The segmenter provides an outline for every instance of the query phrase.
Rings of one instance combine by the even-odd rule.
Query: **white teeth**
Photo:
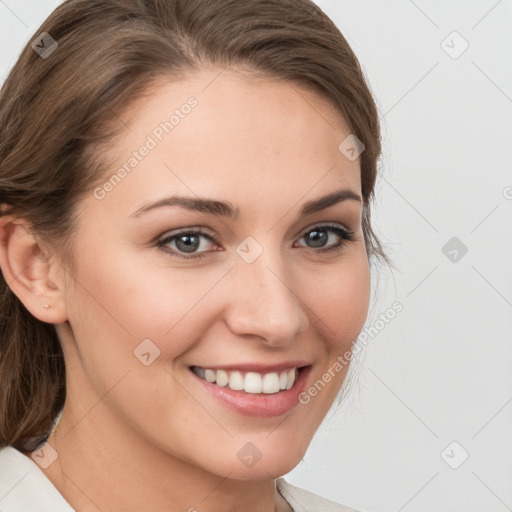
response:
[[[245,377],[244,382],[244,391],[251,393],[262,393],[262,376],[258,373],[252,372],[248,372]]]
[[[264,375],[262,382],[262,391],[267,394],[276,393],[280,390],[280,381],[278,373],[274,372],[275,373],[269,373]]]
[[[216,372],[208,369],[204,371],[204,376],[207,381],[211,383],[215,382],[216,380]]]
[[[295,381],[296,375],[296,371],[293,369],[292,369],[288,371],[287,378],[287,384],[286,389],[290,389],[293,385]]]
[[[241,373],[237,371],[232,371],[234,372],[230,372],[229,382],[228,385],[230,389],[235,390],[243,390],[244,388],[244,378]]]
[[[287,380],[288,382],[287,372],[282,372],[280,375],[279,381],[280,389],[283,390],[287,389]]]
[[[211,383],[215,384],[222,387],[228,387],[233,390],[244,391],[247,393],[258,394],[262,393],[267,394],[272,394],[277,393],[282,390],[287,390],[291,388],[295,382],[298,371],[296,368],[279,372],[272,372],[264,374],[253,372],[246,372],[245,377],[241,371],[232,371],[205,369],[198,367],[192,367],[193,371],[200,377]]]
[[[218,370],[216,374],[216,384],[219,386],[224,387],[228,384],[229,380],[229,376],[228,373],[223,370]]]

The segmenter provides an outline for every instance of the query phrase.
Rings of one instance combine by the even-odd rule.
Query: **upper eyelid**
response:
[[[217,243],[218,243],[218,237],[212,234],[208,231],[206,231],[204,227],[198,228],[200,227],[193,227],[189,228],[179,228],[176,230],[172,230],[157,238],[157,241],[161,241],[165,240],[169,238],[175,238],[182,234],[192,233],[195,234],[199,234],[208,238]]]
[[[181,234],[181,233],[198,232],[207,236],[215,237],[214,230],[207,227],[201,226],[193,226],[189,227],[177,228],[167,232],[159,238],[164,238],[168,236],[175,236]],[[349,227],[341,223],[332,221],[327,221],[323,222],[318,222],[311,224],[305,228],[302,228],[297,234],[303,234],[308,232],[315,228],[324,227],[339,227],[347,231],[351,231]]]
[[[157,239],[157,242],[163,242],[168,239],[172,238],[173,240],[183,234],[192,233],[197,235],[198,234],[206,237],[216,244],[220,244],[218,237],[205,230],[204,227],[195,226],[188,228],[179,228],[163,235]],[[354,233],[354,231],[341,223],[329,222],[318,222],[320,223],[315,223],[299,231],[297,237],[302,238],[307,233],[315,229],[338,228],[350,233]]]

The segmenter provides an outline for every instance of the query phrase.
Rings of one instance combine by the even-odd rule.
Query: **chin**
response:
[[[265,463],[261,460],[251,468],[240,467],[240,465],[234,465],[230,468],[226,468],[228,472],[221,476],[228,474],[230,479],[244,481],[272,480],[280,477],[288,473],[297,466],[301,459],[291,461],[290,459],[286,460],[274,461]]]
[[[306,452],[309,443],[302,443],[298,445],[291,435],[288,443],[280,442],[278,445],[274,443],[269,443],[269,439],[258,444],[261,449],[256,448],[257,440],[254,444],[250,442],[245,443],[242,448],[237,450],[236,458],[224,456],[221,461],[217,458],[219,464],[213,471],[221,476],[225,476],[229,474],[230,479],[249,481],[250,480],[265,480],[274,479],[284,475],[292,470],[300,463]],[[296,444],[291,444],[294,440]]]

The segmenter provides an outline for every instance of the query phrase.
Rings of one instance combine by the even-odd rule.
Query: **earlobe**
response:
[[[10,288],[35,318],[47,323],[58,324],[67,321],[67,313],[65,305],[63,283],[54,281],[50,274],[53,266],[58,262],[50,262],[48,255],[32,232],[30,222],[26,219],[5,215],[0,218],[0,266],[5,280]]]

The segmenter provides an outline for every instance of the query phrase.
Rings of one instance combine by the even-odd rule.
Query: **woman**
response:
[[[0,107],[1,297],[0,374],[0,510],[140,511],[286,511],[349,510],[291,485],[281,477],[300,462],[313,436],[340,391],[349,366],[352,345],[364,325],[369,303],[371,262],[386,258],[369,222],[380,144],[378,113],[356,57],[332,21],[310,0],[67,0],[43,23],[16,63],[2,88]]]

